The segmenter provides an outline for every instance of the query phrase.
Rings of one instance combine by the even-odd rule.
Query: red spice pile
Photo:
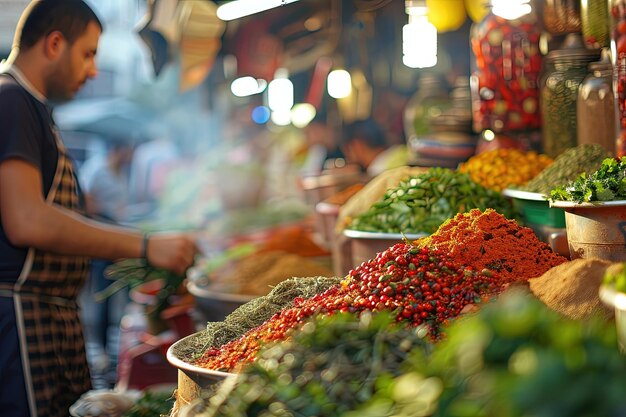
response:
[[[509,220],[492,209],[487,209],[484,213],[476,208],[467,213],[459,214],[442,225],[433,235],[418,242],[419,246],[436,248],[447,252],[453,261],[461,265],[469,266],[477,270],[485,268],[498,272],[504,279],[517,281],[524,280],[540,276],[553,267],[565,263],[567,259],[554,253],[548,244],[541,242],[530,228],[519,226],[515,220]]]
[[[479,302],[484,298],[502,291],[508,282],[489,270],[472,270],[455,263],[442,251],[402,244],[397,244],[351,271],[348,278],[343,283],[309,299],[296,299],[294,307],[281,311],[260,326],[247,332],[244,336],[219,348],[211,348],[195,363],[199,366],[216,370],[232,370],[248,362],[253,361],[262,345],[270,341],[283,340],[289,336],[289,332],[314,314],[332,314],[336,312],[395,311],[397,321],[404,321],[414,326],[425,325],[433,338],[437,337],[441,327],[450,319],[459,315],[465,306]]]

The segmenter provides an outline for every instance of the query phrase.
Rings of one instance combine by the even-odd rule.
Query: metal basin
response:
[[[352,268],[359,266],[363,262],[374,258],[378,252],[382,252],[394,245],[403,242],[403,235],[399,233],[386,233],[368,232],[346,229],[343,233],[346,237],[350,239],[351,250]],[[423,233],[418,234],[405,234],[404,236],[411,241],[427,236],[429,234]]]
[[[609,285],[601,285],[599,292],[599,296],[602,302],[609,307],[614,308],[617,334],[619,347],[621,352],[626,353],[626,293],[616,291],[614,287]]]
[[[614,262],[626,262],[626,200],[615,201],[586,203],[580,203],[565,201],[554,201],[550,203],[551,207],[563,208],[565,212],[567,238],[571,259],[582,258],[599,258]]]
[[[192,339],[201,337],[201,332],[186,337],[173,344],[168,350],[166,356],[169,363],[178,369],[178,388],[176,394],[177,403],[179,407],[188,404],[199,397],[201,391],[230,377],[234,377],[236,374],[225,372],[211,370],[199,367],[184,361],[177,354],[182,344],[186,344]]]

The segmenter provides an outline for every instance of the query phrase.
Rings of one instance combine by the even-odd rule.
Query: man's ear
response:
[[[45,55],[48,59],[55,60],[61,55],[67,45],[67,41],[63,34],[59,31],[53,31],[44,38],[43,46]]]

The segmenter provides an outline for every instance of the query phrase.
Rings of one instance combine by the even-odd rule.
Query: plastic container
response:
[[[616,136],[616,118],[615,99],[613,89],[613,67],[610,60],[610,52],[606,48],[602,53],[601,61],[590,63],[588,67],[590,73],[584,80],[579,89],[577,101],[577,145],[588,144],[599,144],[612,154],[615,154]]]
[[[489,12],[482,21],[473,27],[470,36],[471,48],[474,56],[473,69],[470,83],[472,98],[473,128],[477,132],[489,129],[497,133],[541,128],[541,116],[539,106],[539,81],[542,62],[539,46],[541,31],[538,24],[536,14],[532,12],[514,20],[508,20]]]
[[[545,29],[553,35],[560,35],[568,33],[581,32],[581,9],[579,0],[545,0],[543,7],[543,18]]]
[[[565,228],[565,213],[563,209],[555,208],[551,208],[548,200],[543,194],[511,189],[506,189],[501,192],[504,196],[512,198],[514,206],[522,215],[525,222],[532,225],[553,227],[554,228]]]
[[[608,10],[608,0],[587,0],[580,2],[580,12],[583,37],[586,45],[591,48],[597,49],[610,46],[610,26]]]
[[[600,50],[590,50],[585,47],[580,34],[571,33],[567,36],[560,49],[551,51],[546,58],[548,65],[542,81],[541,100],[541,109],[543,120],[542,130],[543,134],[543,147],[546,154],[553,158],[569,148],[577,146],[577,108],[578,90],[588,73],[588,65],[599,58]]]
[[[616,201],[580,203],[565,201],[551,201],[550,207],[564,208],[568,243],[571,258],[599,258],[614,262],[626,262],[626,200]]]

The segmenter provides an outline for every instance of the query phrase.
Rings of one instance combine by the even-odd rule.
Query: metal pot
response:
[[[549,206],[564,208],[568,244],[571,258],[599,258],[614,262],[626,262],[626,200],[618,201],[579,203],[567,201],[552,201]]]

